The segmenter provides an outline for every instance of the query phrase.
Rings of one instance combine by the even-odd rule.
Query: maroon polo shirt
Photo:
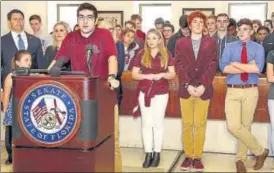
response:
[[[88,44],[92,44],[93,49],[93,53],[91,57],[92,59],[92,70],[94,76],[99,76],[105,79],[109,78],[108,77],[108,58],[113,55],[117,57],[117,52],[116,48],[115,43],[111,34],[108,30],[100,28],[96,28],[91,35],[87,38],[82,37],[80,30],[69,33],[64,40],[60,49],[54,59],[57,60],[64,56],[66,59],[66,61],[71,61],[71,65],[72,71],[83,71],[89,75],[87,64],[86,53],[86,48]]]
[[[141,38],[145,43],[146,35],[142,30],[141,30],[137,30],[136,33],[137,37]]]
[[[144,54],[144,50],[141,50],[134,59],[133,66],[138,67],[139,67],[143,75],[144,74],[156,74],[166,72],[168,72],[168,68],[161,67],[161,59],[162,57],[160,53],[157,54],[155,58],[152,58],[151,56],[151,67],[147,67],[142,64],[141,61]],[[169,87],[168,80],[166,79],[161,79],[158,81],[154,81],[153,89],[155,94],[164,94],[168,93],[169,90],[168,85]],[[169,52],[168,61],[168,66],[174,66],[175,64],[175,60],[171,55]],[[138,82],[141,86],[143,82],[145,87],[146,86],[147,80],[142,80]],[[148,85],[147,87],[149,87]]]

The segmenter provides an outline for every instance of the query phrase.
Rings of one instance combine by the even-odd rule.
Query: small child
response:
[[[8,158],[5,163],[8,165],[12,164],[12,94],[13,96],[12,89],[12,73],[9,73],[6,78],[4,83],[3,102],[3,111],[5,116],[4,119],[3,123],[6,127],[5,132],[5,144],[8,155]],[[16,53],[14,58],[12,60],[12,65],[11,72],[21,67],[26,68],[30,68],[32,63],[31,59],[31,54],[29,51],[25,50],[21,50]]]

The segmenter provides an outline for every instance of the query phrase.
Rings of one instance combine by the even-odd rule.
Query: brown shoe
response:
[[[254,170],[258,170],[262,168],[267,157],[269,153],[269,150],[268,149],[264,149],[264,151],[261,155],[255,156],[255,161],[256,159],[255,165],[253,167]]]
[[[247,171],[247,170],[244,164],[244,163],[240,160],[236,162],[236,165],[237,173],[246,173]]]

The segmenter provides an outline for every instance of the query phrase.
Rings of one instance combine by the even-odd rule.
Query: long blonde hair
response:
[[[159,51],[161,55],[161,67],[167,68],[168,62],[168,53],[167,49],[164,44],[164,39],[162,33],[158,30],[153,28],[148,31],[147,34],[145,42],[144,50],[144,54],[141,61],[142,64],[147,67],[151,67],[151,51],[148,45],[148,39],[147,39],[149,34],[152,33],[156,35],[161,40],[159,46],[158,44]]]
[[[70,29],[67,23],[62,21],[61,21],[59,22],[58,22],[54,25],[53,30],[53,35],[52,33],[53,41],[53,47],[56,48],[57,48],[57,41],[55,35],[55,27],[59,25],[65,26],[64,27],[68,35],[69,31],[70,33]]]

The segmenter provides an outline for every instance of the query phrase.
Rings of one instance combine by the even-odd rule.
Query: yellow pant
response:
[[[253,154],[258,155],[262,154],[264,150],[253,135],[251,133],[251,125],[253,121],[255,110],[257,106],[258,96],[258,87],[253,88],[240,89],[238,88],[227,88],[227,92],[225,102],[225,110],[227,122],[227,126],[230,133],[235,136],[238,140],[238,149],[236,157],[236,160],[240,160],[245,161],[247,158],[247,153],[249,148]]]
[[[185,154],[186,157],[195,158],[200,158],[201,160],[204,145],[206,128],[207,120],[207,113],[209,104],[209,100],[203,100],[199,98],[191,97],[187,99],[180,99],[181,113],[183,124],[183,131],[182,136]]]
[[[120,149],[119,140],[119,116],[118,105],[115,105],[114,110],[115,116],[114,114],[115,118],[114,130],[115,146],[115,172],[122,172],[122,162]]]

